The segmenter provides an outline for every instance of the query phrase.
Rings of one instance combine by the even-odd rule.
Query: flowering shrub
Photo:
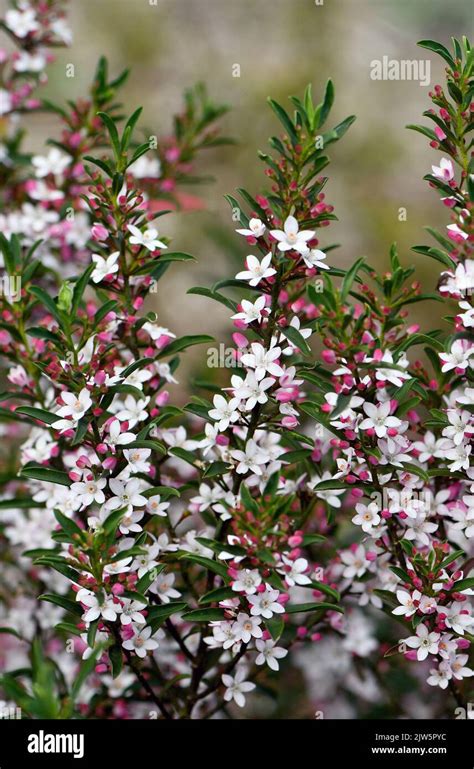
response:
[[[19,290],[2,292],[1,344],[7,379],[1,414],[10,441],[22,436],[19,469],[13,452],[4,458],[2,514],[6,591],[2,650],[8,670],[1,683],[5,698],[31,717],[204,718],[251,704],[275,688],[289,666],[322,665],[326,641],[380,678],[387,667],[412,669],[420,693],[426,685],[447,689],[443,707],[466,706],[472,624],[470,541],[474,533],[471,454],[473,325],[472,182],[468,140],[472,53],[466,40],[455,42],[453,55],[440,44],[422,41],[446,60],[447,89],[436,86],[432,94],[434,129],[416,126],[443,155],[426,180],[441,193],[453,219],[445,235],[429,230],[439,245],[414,248],[444,265],[437,294],[424,294],[392,246],[389,272],[380,275],[362,258],[344,272],[318,234],[336,218],[324,195],[327,148],[343,136],[355,117],[325,129],[335,94],[330,80],[320,104],[314,104],[309,86],[302,101],[293,97],[294,116],[273,100],[269,102],[285,133],[269,140],[274,156],[260,153],[271,188],[263,195],[228,196],[238,234],[251,251],[235,278],[189,291],[225,305],[234,323],[232,373],[222,388],[208,381],[183,409],[172,405],[169,391],[183,350],[214,339],[201,333],[178,338],[142,305],[172,261],[185,262],[193,257],[170,249],[157,198],[172,194],[198,148],[222,141],[209,127],[223,110],[208,104],[202,91],[188,97],[186,115],[177,120],[175,137],[154,149],[134,141],[139,110],[122,126],[114,95],[124,76],[110,83],[102,61],[89,100],[58,113],[66,127],[48,156],[21,157],[17,133],[6,142],[2,170],[6,180],[1,244],[8,283]],[[23,3],[4,20],[16,42],[37,54],[60,19],[57,3],[45,3],[40,13]],[[456,303],[449,331],[421,331],[407,320],[410,303],[450,298]],[[18,71],[5,79],[7,114],[18,109]],[[309,344],[314,336],[324,348],[316,357]],[[425,360],[413,359],[413,348],[422,345]],[[324,694],[316,692],[313,704],[324,704]]]

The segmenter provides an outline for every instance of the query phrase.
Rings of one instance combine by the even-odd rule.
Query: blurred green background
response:
[[[268,136],[278,130],[265,98],[270,95],[289,107],[288,94],[301,95],[307,83],[312,82],[314,95],[319,97],[329,76],[335,81],[336,102],[329,125],[355,112],[358,120],[341,142],[331,147],[327,201],[333,204],[340,220],[322,232],[321,246],[336,242],[342,247],[330,255],[330,263],[345,267],[364,253],[374,265],[384,268],[391,241],[397,241],[404,263],[417,263],[424,288],[433,291],[438,275],[437,265],[410,252],[410,246],[428,241],[423,225],[445,226],[450,216],[422,178],[439,155],[429,147],[426,138],[405,129],[406,123],[423,122],[420,114],[430,106],[427,87],[416,81],[373,81],[370,74],[373,59],[431,60],[431,86],[443,80],[443,61],[415,44],[426,37],[450,44],[449,37],[472,33],[473,5],[469,0],[321,0],[160,0],[103,0],[71,0],[71,19],[74,38],[72,48],[59,51],[45,94],[58,101],[85,95],[99,55],[107,55],[112,73],[131,67],[131,75],[122,95],[128,112],[140,104],[144,106],[142,125],[159,135],[170,128],[172,114],[180,109],[182,89],[200,80],[206,82],[213,100],[226,102],[233,108],[224,121],[225,132],[237,138],[239,145],[201,154],[199,170],[216,176],[216,183],[197,190],[205,199],[206,211],[169,215],[160,221],[162,233],[174,237],[173,248],[192,252],[198,259],[196,266],[178,265],[168,272],[153,300],[161,321],[176,333],[207,332],[224,341],[232,330],[225,308],[201,297],[185,295],[192,285],[207,285],[233,272],[249,248],[235,230],[223,195],[242,185],[253,193],[265,187],[261,164],[256,156],[257,148],[265,149]],[[33,141],[38,149],[50,130],[49,117],[34,118],[36,130]],[[430,302],[419,305],[417,320],[441,315],[443,307]],[[206,350],[189,353],[187,368],[205,363]],[[66,78],[66,64],[75,64],[75,78]],[[406,208],[406,221],[399,220],[399,208]],[[240,65],[240,77],[233,77],[234,64]]]

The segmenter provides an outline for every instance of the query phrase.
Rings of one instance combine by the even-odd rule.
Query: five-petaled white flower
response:
[[[111,621],[115,621],[122,608],[119,602],[115,602],[113,598],[109,596],[98,597],[95,593],[85,588],[81,588],[76,595],[76,600],[88,607],[83,616],[84,622],[92,622],[101,617],[106,620]]]
[[[273,230],[269,233],[278,241],[278,247],[280,251],[296,250],[301,253],[306,253],[308,249],[307,243],[315,236],[315,231],[300,231],[298,223],[294,216],[289,215],[285,221],[283,230]]]
[[[222,681],[226,689],[224,696],[224,700],[228,702],[234,700],[239,707],[245,707],[245,694],[255,689],[255,684],[244,680],[246,675],[244,669],[239,669],[233,677],[227,674],[222,675]]]
[[[261,627],[260,627],[262,620],[259,616],[251,616],[241,611],[238,615],[233,627],[234,634],[237,640],[240,640],[244,643],[248,643],[252,637],[261,638],[263,634]]]
[[[240,272],[236,275],[236,279],[245,280],[249,281],[249,285],[256,286],[260,283],[260,281],[276,274],[276,270],[270,266],[272,257],[271,251],[267,255],[262,258],[261,262],[253,255],[248,255],[246,259],[246,270]]]
[[[251,352],[243,354],[240,362],[245,366],[255,370],[255,375],[257,380],[263,379],[266,373],[272,376],[278,377],[283,375],[284,371],[280,365],[276,362],[279,358],[281,354],[281,348],[273,345],[267,349],[261,344],[254,341],[251,345]]]
[[[214,408],[209,411],[209,417],[219,422],[218,423],[218,428],[221,433],[229,427],[229,424],[234,422],[239,418],[238,410],[239,398],[231,398],[228,402],[221,394],[216,394],[213,399]]]
[[[236,578],[232,584],[232,589],[237,592],[244,592],[247,596],[256,593],[258,586],[261,584],[262,580],[261,576],[258,570],[243,569],[237,573]]]
[[[262,317],[262,312],[266,304],[266,296],[260,296],[254,303],[244,299],[241,302],[241,311],[233,315],[231,319],[241,320],[247,324],[249,324],[255,321],[261,321]]]
[[[251,606],[250,613],[254,616],[261,616],[266,619],[270,619],[274,613],[279,614],[285,611],[284,606],[278,602],[279,592],[267,586],[266,590],[262,592],[257,592],[253,595],[248,595],[247,598]]]
[[[140,229],[133,225],[128,225],[127,228],[131,234],[129,241],[132,245],[139,245],[145,247],[150,251],[154,251],[159,248],[166,249],[167,247],[163,242],[158,239],[158,230],[154,228],[148,228],[142,233]]]
[[[123,642],[123,648],[130,651],[134,651],[139,658],[144,658],[149,650],[153,650],[157,649],[159,645],[157,641],[150,637],[152,633],[152,629],[146,626],[143,630],[138,630],[133,637]]]
[[[277,671],[279,670],[279,666],[278,659],[281,659],[288,655],[288,651],[282,647],[276,646],[274,640],[264,640],[260,639],[256,641],[256,647],[259,653],[255,661],[256,665],[262,665],[266,663],[272,670]]]
[[[416,635],[405,639],[400,643],[404,643],[411,648],[417,649],[417,660],[422,661],[428,657],[428,654],[438,654],[438,644],[440,637],[440,633],[429,631],[426,625],[420,624],[416,630]]]
[[[368,534],[371,534],[373,527],[377,527],[381,520],[378,507],[375,502],[371,502],[368,506],[360,503],[355,506],[357,513],[357,515],[352,518],[352,522],[357,525],[360,525],[363,531]]]
[[[78,394],[66,391],[61,393],[61,398],[65,404],[58,410],[57,415],[64,418],[51,424],[54,429],[66,429],[77,423],[92,406],[92,400],[89,391],[84,387]]]
[[[363,409],[367,416],[360,424],[360,428],[364,430],[370,429],[374,429],[377,436],[380,438],[386,437],[388,429],[393,428],[398,428],[401,424],[401,420],[393,416],[390,416],[391,404],[389,400],[385,402],[377,405],[370,403],[364,403]]]

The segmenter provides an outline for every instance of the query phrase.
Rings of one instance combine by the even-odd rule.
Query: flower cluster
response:
[[[23,656],[30,648],[32,687],[12,673],[2,676],[1,688],[31,716],[141,717],[154,705],[163,719],[209,717],[234,705],[244,707],[290,665],[312,668],[307,659],[324,659],[326,641],[339,647],[342,659],[380,674],[387,662],[417,661],[426,684],[448,690],[458,704],[466,703],[473,618],[469,552],[474,534],[474,478],[470,461],[473,433],[473,170],[467,143],[472,62],[467,42],[455,43],[455,58],[442,46],[424,41],[447,60],[447,95],[438,85],[432,94],[434,130],[416,126],[444,156],[427,181],[441,192],[453,219],[444,235],[431,230],[440,247],[417,246],[414,250],[444,264],[437,294],[424,294],[392,246],[389,271],[380,276],[363,258],[342,271],[319,236],[336,216],[325,198],[327,148],[345,134],[355,117],[325,130],[335,93],[330,80],[320,104],[315,104],[309,86],[302,100],[293,97],[294,116],[270,99],[270,104],[285,132],[269,141],[276,156],[261,153],[270,188],[255,198],[244,189],[227,198],[247,253],[235,277],[189,291],[225,305],[234,324],[231,381],[209,382],[181,409],[171,403],[180,353],[195,344],[212,343],[212,337],[199,333],[177,338],[143,304],[172,262],[186,263],[192,256],[171,250],[157,197],[171,190],[197,149],[218,142],[211,124],[223,111],[207,104],[202,89],[187,97],[187,113],[177,121],[176,136],[154,157],[149,142],[134,142],[139,109],[122,126],[111,99],[122,78],[109,83],[105,62],[100,63],[91,99],[61,116],[67,128],[48,155],[28,158],[32,175],[10,178],[0,243],[9,280],[20,279],[20,302],[2,294],[1,350],[8,384],[1,411],[9,439],[22,437],[19,473],[13,456],[6,461],[1,521],[6,543],[6,580],[20,586],[3,607],[9,670],[28,666]],[[458,303],[450,332],[421,331],[407,320],[409,304],[449,299]],[[30,5],[13,10],[17,38],[37,34]],[[27,214],[35,204],[44,222],[34,236]],[[194,125],[197,97],[207,118]],[[66,202],[71,205],[73,226],[60,216]],[[424,360],[412,359],[413,347],[423,345]],[[310,344],[318,336],[323,350],[316,354]],[[381,610],[387,622],[372,630]],[[161,168],[175,182],[163,186]],[[324,696],[316,685],[315,704]]]

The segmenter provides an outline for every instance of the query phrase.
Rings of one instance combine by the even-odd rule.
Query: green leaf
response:
[[[474,588],[474,577],[468,578],[457,581],[452,587],[450,592],[461,592],[465,590]]]
[[[290,605],[285,605],[285,612],[290,614],[295,613],[310,612],[322,610],[326,611],[330,610],[342,613],[344,612],[344,609],[339,605],[326,602],[314,602],[310,603],[306,603]]]
[[[281,617],[275,616],[270,619],[265,620],[265,625],[274,640],[277,641],[281,636],[283,632],[285,625],[284,621]]]
[[[104,124],[108,130],[111,141],[113,147],[116,160],[119,160],[121,153],[120,142],[117,128],[112,118],[107,114],[103,112],[98,112],[97,114],[101,119]]]
[[[319,108],[317,108],[317,113],[319,112],[317,123],[317,128],[322,127],[326,121],[334,102],[334,86],[330,78],[327,82],[323,101]]]
[[[83,295],[92,273],[95,268],[95,263],[92,263],[81,276],[75,285],[74,290],[71,309],[71,317],[75,318]]]
[[[235,598],[236,594],[231,587],[221,587],[210,591],[202,596],[199,600],[199,604],[205,604],[215,602],[219,602],[231,598]]]
[[[40,421],[46,424],[50,425],[58,420],[59,418],[57,414],[53,414],[45,410],[33,407],[21,406],[15,410],[15,413],[23,414],[32,418]]]
[[[456,64],[449,51],[446,47],[439,43],[435,41],[429,40],[422,40],[417,43],[419,46],[432,51],[436,53],[442,57],[449,65],[453,71],[456,71]]]
[[[293,146],[298,143],[298,137],[294,127],[293,123],[288,115],[284,109],[277,102],[270,98],[268,98],[268,102],[270,106],[287,132]]]
[[[109,649],[109,658],[111,663],[112,669],[112,676],[115,680],[121,672],[123,668],[123,653],[121,647],[115,645]]]
[[[180,352],[190,347],[195,345],[215,342],[214,337],[207,335],[187,335],[175,340],[169,344],[165,346],[158,356],[159,358]]]
[[[188,608],[187,604],[184,602],[170,602],[170,603],[152,607],[148,612],[148,616],[147,620],[152,629],[153,633],[170,617],[174,614],[182,611]]]
[[[78,537],[82,537],[83,532],[80,528],[72,519],[67,517],[58,510],[54,510],[54,515],[63,530],[70,535],[73,539]]]
[[[305,355],[311,355],[311,349],[299,330],[294,327],[290,325],[280,329],[282,334],[298,349]]]
[[[440,563],[439,567],[439,571],[441,571],[449,565],[466,554],[464,550],[460,549],[455,551],[449,555]]]
[[[38,600],[43,600],[54,604],[64,609],[68,612],[74,614],[78,616],[82,616],[83,611],[80,605],[71,600],[59,595],[53,594],[43,594],[39,596]]]
[[[191,622],[203,622],[220,621],[225,618],[225,613],[223,609],[215,608],[211,608],[207,609],[199,609],[187,612],[182,615],[182,619]]]
[[[358,258],[356,261],[347,272],[343,280],[342,285],[340,291],[341,301],[344,302],[348,295],[357,274],[360,269],[365,262],[365,257]]]
[[[180,556],[180,560],[189,560],[219,575],[228,582],[227,568],[224,564],[196,554],[190,553],[186,553]]]
[[[61,471],[46,467],[33,465],[25,465],[22,469],[19,475],[20,477],[24,477],[36,480],[44,481],[60,485],[69,486],[71,485],[71,480],[66,472]]]

